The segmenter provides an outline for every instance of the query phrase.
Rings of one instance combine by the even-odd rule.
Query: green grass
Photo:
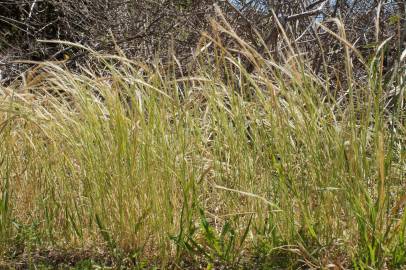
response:
[[[117,268],[149,269],[155,266],[161,268],[213,269],[223,266],[235,269],[355,268],[360,269],[396,269],[406,265],[405,216],[404,211],[406,170],[404,93],[400,73],[394,79],[400,87],[399,97],[389,108],[385,81],[382,77],[381,50],[363,66],[364,78],[357,80],[347,57],[347,90],[337,90],[328,76],[318,77],[305,65],[307,59],[291,50],[286,52],[285,59],[276,63],[259,56],[242,41],[234,36],[240,53],[255,62],[257,69],[255,75],[246,72],[237,56],[221,46],[217,39],[194,58],[189,75],[181,78],[175,76],[177,64],[148,66],[117,56],[93,55],[99,67],[82,67],[80,72],[69,72],[61,63],[41,63],[36,76],[0,89],[0,252],[2,265],[12,267],[42,265],[83,268],[101,265]]]

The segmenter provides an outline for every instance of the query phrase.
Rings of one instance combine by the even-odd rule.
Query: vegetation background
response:
[[[34,268],[217,269],[400,269],[406,266],[405,219],[406,152],[405,102],[406,54],[406,4],[399,0],[308,0],[304,1],[240,0],[229,1],[203,0],[109,0],[4,0],[0,5],[0,267],[19,269]]]

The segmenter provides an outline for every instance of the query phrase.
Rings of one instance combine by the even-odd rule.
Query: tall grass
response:
[[[257,268],[348,268],[367,269],[400,268],[406,264],[405,217],[404,213],[406,172],[404,92],[405,88],[401,72],[394,79],[398,86],[397,99],[388,107],[381,62],[383,46],[377,48],[372,61],[362,61],[366,78],[355,80],[350,56],[354,51],[342,36],[338,36],[347,52],[347,91],[336,92],[332,81],[315,75],[306,65],[307,59],[292,45],[278,63],[262,58],[226,26],[218,24],[219,35],[230,35],[238,46],[238,52],[223,47],[219,38],[205,37],[194,58],[189,74],[179,78],[176,58],[172,66],[144,65],[119,56],[92,54],[99,67],[83,66],[79,72],[71,72],[60,63],[40,63],[32,76],[1,90],[0,113],[0,249],[5,266],[14,262],[32,264],[44,260],[54,264],[57,256],[71,256],[65,263],[87,258],[117,267],[145,267],[212,268],[218,266]],[[248,59],[257,66],[255,74],[246,73],[242,59]]]

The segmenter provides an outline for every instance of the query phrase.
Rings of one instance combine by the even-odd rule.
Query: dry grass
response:
[[[367,80],[358,81],[353,78],[350,56],[353,50],[342,35],[338,37],[347,49],[347,72],[349,89],[332,98],[330,82],[314,75],[306,65],[306,59],[291,46],[280,64],[261,57],[224,25],[219,31],[234,38],[238,47],[238,54],[222,46],[218,39],[203,39],[200,54],[195,56],[193,73],[181,78],[175,78],[176,68],[150,67],[119,56],[104,56],[93,52],[99,68],[83,67],[79,73],[66,70],[62,63],[42,63],[32,78],[0,90],[0,234],[2,259],[12,262],[22,258],[28,265],[38,263],[36,254],[95,252],[87,256],[72,256],[72,262],[104,254],[99,263],[140,269],[152,265],[167,268],[255,267],[260,268],[341,268],[377,269],[402,267],[406,261],[404,204],[405,200],[405,117],[403,108],[404,88],[399,77],[399,97],[396,104],[388,109],[386,93],[383,85],[379,50],[371,62],[364,64]],[[238,56],[243,55],[257,65],[255,75],[246,72]]]

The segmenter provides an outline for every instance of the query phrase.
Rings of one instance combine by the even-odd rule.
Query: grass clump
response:
[[[144,65],[119,56],[93,55],[99,67],[84,66],[77,72],[68,71],[61,63],[40,63],[33,77],[1,89],[0,114],[0,250],[4,265],[19,264],[30,265],[64,254],[73,254],[64,264],[87,263],[126,268],[217,268],[320,268],[395,269],[405,265],[406,256],[404,207],[406,196],[404,191],[406,166],[405,138],[404,83],[400,70],[390,81],[398,87],[394,97],[389,95],[382,73],[380,46],[376,50],[376,55],[367,63],[361,59],[365,79],[354,80],[350,55],[354,50],[343,42],[348,57],[346,91],[336,88],[327,76],[316,76],[306,64],[306,58],[291,47],[279,63],[263,58],[225,27],[220,33],[234,38],[238,50],[224,48],[218,38],[204,38],[188,74],[180,77],[175,58],[172,65]],[[257,66],[254,73],[246,72],[242,59],[248,59]]]

